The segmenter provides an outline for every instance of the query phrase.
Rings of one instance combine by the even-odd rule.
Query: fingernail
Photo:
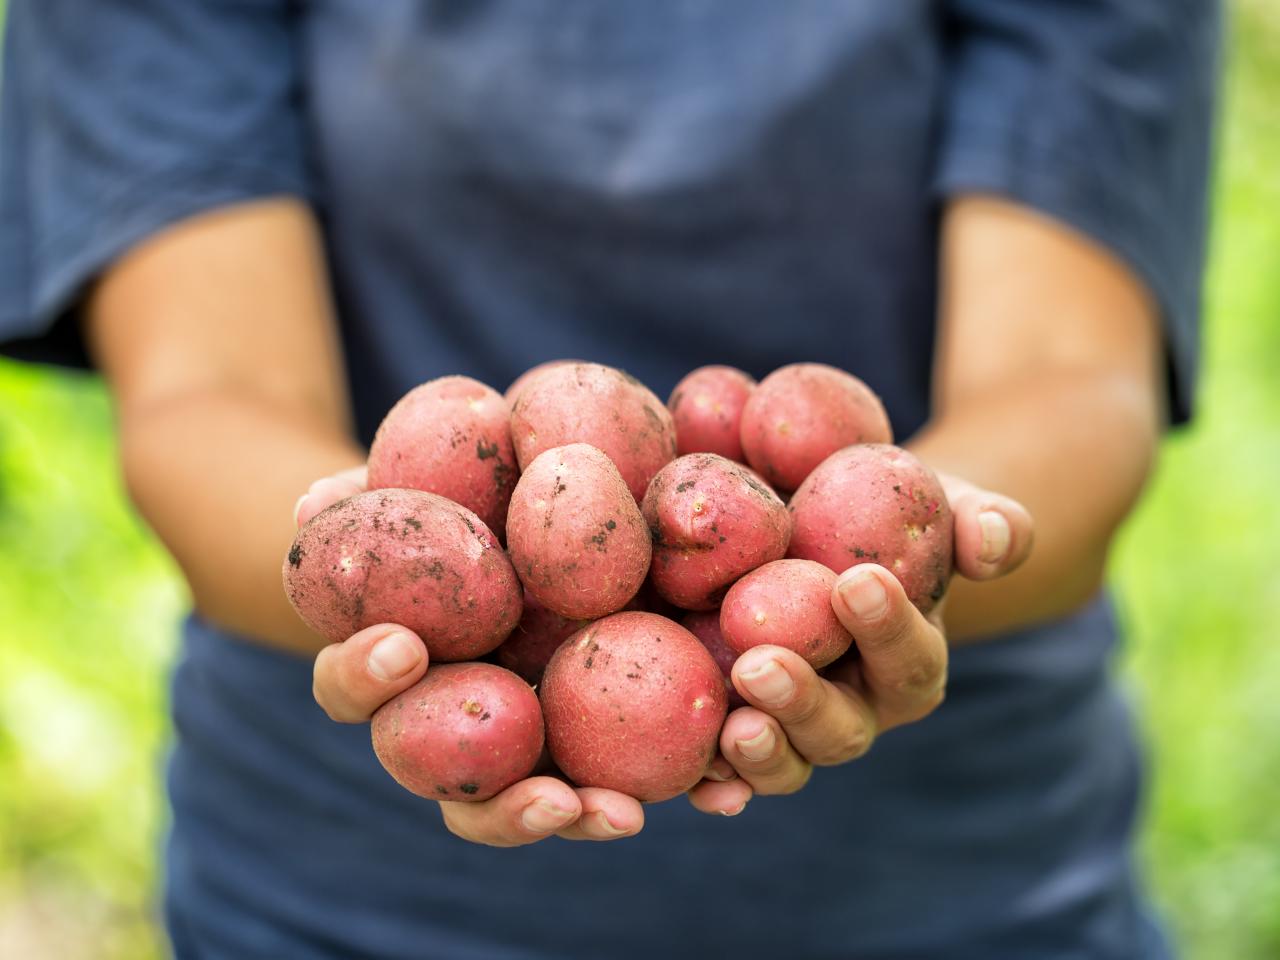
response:
[[[983,562],[992,563],[999,561],[1007,554],[1010,545],[1011,533],[1008,522],[1002,514],[993,510],[984,510],[977,515],[982,537],[980,558]]]
[[[524,808],[521,815],[522,825],[531,832],[538,833],[549,833],[566,825],[572,820],[574,815],[573,811],[563,809],[543,800],[536,800]]]
[[[381,681],[392,681],[400,679],[418,665],[422,658],[421,646],[404,633],[392,633],[376,643],[370,652],[367,661],[368,671]]]
[[[846,604],[857,617],[865,621],[875,621],[883,616],[887,607],[887,594],[878,576],[870,571],[864,571],[853,575],[839,583],[839,592]]]
[[[748,740],[736,740],[736,746],[745,758],[756,762],[767,760],[772,754],[776,745],[776,738],[770,726],[766,725],[759,734]]]
[[[600,812],[595,815],[595,819],[598,824],[601,831],[610,836],[620,836],[627,833],[627,830],[618,828],[611,823],[603,812]]]
[[[753,670],[741,672],[739,676],[749,692],[760,702],[768,706],[779,707],[784,705],[793,697],[795,690],[794,681],[777,660],[769,659],[765,663]]]
[[[297,525],[301,507],[308,497],[310,493],[303,493],[297,500],[293,509],[293,517],[295,525]]]
[[[748,802],[745,801],[731,810],[726,810],[718,811],[719,814],[723,816],[730,817],[736,816],[743,812]]]

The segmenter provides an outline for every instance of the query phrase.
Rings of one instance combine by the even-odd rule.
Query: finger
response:
[[[313,694],[316,701],[332,719],[339,722],[352,723],[367,721],[380,706],[418,681],[426,671],[429,653],[421,639],[406,628],[393,624],[379,624],[362,630],[346,640],[323,648],[317,656],[313,670]]]
[[[793,749],[777,720],[765,713],[752,707],[743,707],[730,714],[721,732],[720,747],[725,757],[756,795],[781,795],[797,792],[807,783],[813,767]]]
[[[337,474],[319,479],[312,483],[308,491],[300,497],[295,504],[294,513],[295,521],[299,527],[304,525],[317,514],[343,499],[365,491],[367,487],[367,467],[361,466],[342,471]]]
[[[725,816],[735,816],[742,812],[754,794],[749,784],[735,775],[734,779],[727,781],[702,780],[689,791],[687,796],[694,808],[704,813]]]
[[[970,580],[987,580],[1008,574],[1022,564],[1030,553],[1033,542],[1033,521],[1027,510],[1016,500],[975,489],[962,495],[953,503],[954,561],[957,572]]]
[[[792,651],[777,646],[760,646],[747,651],[735,663],[732,676],[736,687],[749,702],[777,719],[793,749],[809,763],[822,766],[843,763],[862,755],[868,750],[875,736],[876,720],[871,706],[848,686],[834,684],[819,676],[808,663]]]
[[[444,801],[439,803],[446,828],[462,839],[491,846],[504,847],[520,846],[546,838],[574,823],[582,813],[582,805],[578,795],[567,783],[550,777],[534,777],[516,783],[487,801],[477,802]]]
[[[832,603],[836,614],[855,639],[861,658],[861,672],[880,730],[922,718],[941,702],[947,675],[948,651],[943,634],[912,605],[896,576],[876,564],[860,564],[841,574],[833,588]]]
[[[578,819],[556,833],[562,838],[572,840],[615,840],[634,835],[642,830],[644,823],[643,807],[636,799],[615,791],[599,788],[579,788],[577,793],[582,811]]]

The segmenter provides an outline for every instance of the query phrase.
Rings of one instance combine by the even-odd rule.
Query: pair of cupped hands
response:
[[[686,793],[690,803],[702,813],[739,815],[754,796],[790,794],[804,788],[815,766],[839,765],[865,754],[880,733],[926,717],[943,701],[949,652],[942,619],[945,598],[926,616],[911,603],[893,573],[876,564],[859,564],[842,573],[830,597],[834,612],[854,638],[858,657],[846,657],[819,673],[795,653],[777,646],[754,647],[736,660],[732,682],[749,705],[730,712],[720,734],[719,751],[700,781]],[[614,840],[637,834],[644,825],[643,805],[633,797],[608,789],[572,786],[554,777],[533,775],[484,802],[439,802],[446,828],[465,840],[496,846],[519,846],[554,836],[574,840]],[[314,663],[314,698],[334,721],[365,723],[379,707],[421,679],[428,668],[428,651],[419,636],[397,624],[378,624],[321,650]],[[1032,544],[1032,517],[1019,503],[949,475],[939,474],[953,511],[954,571],[970,580],[992,580],[1013,571],[1026,559]],[[361,466],[315,482],[297,504],[294,515],[299,526],[338,500],[366,489],[366,470]]]

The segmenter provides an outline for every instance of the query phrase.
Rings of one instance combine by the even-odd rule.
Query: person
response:
[[[1165,957],[1170,950],[1146,902],[1131,855],[1142,768],[1128,709],[1107,667],[1118,631],[1102,585],[1109,542],[1143,486],[1162,426],[1190,416],[1219,10],[1211,0],[946,0],[885,4],[688,0],[646,3],[288,0],[10,0],[0,114],[0,330],[17,358],[97,365],[114,395],[127,488],[188,579],[195,604],[174,678],[165,914],[179,958],[444,957]],[[327,648],[292,613],[280,587],[280,561],[300,518],[360,486],[357,467],[381,415],[414,384],[458,372],[501,387],[525,368],[558,356],[621,365],[661,393],[695,365],[726,362],[759,376],[791,360],[825,361],[861,376],[885,399],[898,438],[945,475],[955,502],[958,578],[933,621],[918,616],[885,570],[864,564],[843,575],[833,603],[859,644],[861,664],[825,679],[775,648],[749,652],[734,668],[752,703],[728,717],[720,757],[688,798],[655,805],[534,776],[485,803],[436,805],[401,790],[375,761],[363,719],[429,668],[419,638],[386,624]]]

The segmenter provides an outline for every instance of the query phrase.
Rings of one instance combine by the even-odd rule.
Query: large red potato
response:
[[[763,380],[749,396],[742,415],[741,441],[748,463],[779,491],[795,491],[810,472],[827,457],[846,446],[859,443],[888,443],[893,439],[888,417],[878,397],[859,379],[837,368],[818,363],[799,363],[781,367]]]
[[[393,778],[409,791],[434,800],[485,801],[530,774],[539,759],[544,745],[544,732],[539,699],[527,683],[507,670],[484,662],[432,665],[423,679],[382,706],[372,717],[371,733],[374,752]]]
[[[508,387],[504,394],[504,398],[509,406],[514,406],[516,400],[526,385],[544,371],[555,367],[586,362],[581,360],[571,359],[560,359],[543,362],[529,369],[516,378]]]
[[[466,507],[478,515],[490,529],[500,534],[504,529],[508,503],[519,472],[510,435],[510,411],[506,402],[494,389],[465,376],[446,376],[420,385],[401,398],[382,421],[371,446],[368,460],[369,488],[411,488],[438,494]]]
[[[755,380],[743,371],[727,366],[714,365],[697,368],[687,375],[677,384],[668,401],[677,432],[677,454],[682,455],[699,452],[711,452],[735,461],[744,461],[740,432],[742,413],[747,400],[755,385]]]
[[[732,684],[731,672],[739,654],[730,647],[724,639],[720,626],[720,610],[688,612],[680,622],[688,630],[705,646],[723,675],[730,710],[747,705],[746,701]]]
[[[292,605],[308,625],[331,642],[340,641],[366,627],[385,622],[402,623],[425,641],[432,661],[467,660],[494,650],[513,629],[521,613],[521,588],[511,564],[492,533],[474,513],[442,496],[414,490],[385,489],[358,494],[336,503],[312,518],[299,532],[283,564],[284,587]]]
[[[913,455],[897,446],[877,444],[852,446],[833,455],[816,468],[796,492],[789,504],[795,526],[787,556],[818,561],[838,573],[861,562],[875,562],[893,572],[914,604],[927,614],[945,593],[953,566],[953,517],[944,491],[935,473]]]
[[[715,454],[702,453],[683,456],[664,467],[652,480],[641,507],[654,545],[650,580],[661,597],[681,608],[701,610],[715,609],[732,581],[760,565],[785,556],[790,535],[790,517],[782,500],[749,469]]]
[[[549,449],[573,443],[587,443],[601,450],[613,461],[638,504],[656,471],[676,456],[676,432],[670,413],[658,398],[638,380],[619,370],[592,362],[556,365],[534,376],[517,395],[511,418],[512,437],[521,470],[526,468],[540,454]]]
[[[720,731],[728,708],[722,673],[704,646],[688,630],[656,614],[628,612],[607,617],[585,628],[562,645],[546,669],[540,693],[552,760],[575,784],[617,790],[644,801],[661,801],[681,794],[697,783],[714,757]]]
[[[791,559],[769,563],[749,573],[731,587],[720,610],[720,626],[725,644],[738,655],[758,645],[776,645],[792,650],[817,669],[832,663],[849,649],[853,638],[835,615],[831,602],[832,590],[837,578],[831,570],[816,562]]]
[[[651,557],[650,535],[639,509],[615,466],[602,451],[581,442],[543,452],[527,466],[513,493],[507,522],[507,539],[512,563],[528,594],[544,607],[569,619],[593,619],[619,610],[635,596],[645,578]]]

